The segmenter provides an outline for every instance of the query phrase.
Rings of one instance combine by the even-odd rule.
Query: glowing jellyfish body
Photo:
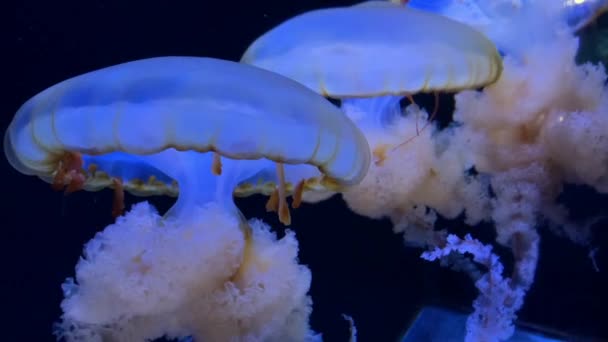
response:
[[[324,95],[337,98],[366,97],[440,90],[453,91],[477,87],[495,81],[501,73],[500,57],[491,41],[470,27],[440,16],[413,9],[379,1],[372,1],[350,7],[315,10],[292,18],[266,33],[252,43],[242,57],[243,62],[267,69],[289,77]]]
[[[294,17],[266,33],[252,43],[242,57],[242,61],[289,77],[326,96],[342,100],[342,108],[363,130],[383,128],[402,114],[398,102],[403,96],[420,92],[451,91],[480,87],[496,81],[502,70],[501,58],[492,42],[468,26],[438,15],[382,1],[370,1],[355,6],[316,10]]]
[[[84,178],[81,186],[92,191],[112,184],[111,179],[119,179],[126,190],[139,194],[176,193],[178,183],[180,195],[171,212],[177,213],[209,201],[219,201],[227,207],[233,207],[232,194],[239,184],[273,168],[274,163],[309,166],[302,168],[290,167],[299,176],[322,177],[318,183],[328,188],[357,183],[362,178],[367,168],[366,142],[354,125],[326,100],[293,81],[260,69],[236,63],[205,58],[165,57],[131,62],[103,69],[67,80],[45,90],[28,101],[19,109],[5,136],[5,152],[10,163],[22,173],[38,176],[48,181],[70,182],[76,177]],[[82,156],[82,167],[69,171],[65,180],[55,179],[68,152]],[[219,161],[221,155],[222,175],[212,176],[211,171]]]
[[[290,231],[280,240],[260,220],[245,221],[233,201],[232,195],[264,191],[272,184],[271,209],[278,211],[282,223],[290,224],[289,211],[285,200],[291,180],[294,198],[308,186],[314,189],[338,190],[361,181],[370,165],[370,151],[364,136],[342,112],[323,97],[292,80],[264,70],[243,64],[207,58],[165,57],[125,63],[85,74],[62,82],[45,90],[28,101],[20,108],[5,134],[4,149],[9,162],[18,170],[72,190],[98,190],[106,186],[120,187],[139,195],[160,193],[178,195],[177,201],[163,219],[146,203],[138,204],[91,240],[76,268],[75,280],[68,279],[64,285],[63,315],[55,334],[68,341],[149,340],[163,336],[179,338],[192,336],[197,340],[304,340],[310,333],[308,323],[311,302],[307,295],[311,278],[308,268],[297,263],[298,242]]]
[[[343,110],[364,133],[376,159],[363,182],[343,193],[344,198],[352,209],[360,214],[372,217],[381,217],[402,209],[417,188],[423,186],[438,165],[433,161],[434,153],[429,136],[419,137],[415,119],[410,115],[403,118],[400,103],[402,97],[421,92],[455,91],[482,87],[495,82],[502,73],[502,60],[494,44],[480,32],[466,25],[440,15],[419,10],[386,1],[369,1],[354,6],[316,10],[299,15],[275,27],[252,43],[242,57],[242,61],[289,77],[326,96],[339,99]],[[411,144],[404,144],[418,136],[418,141]]]

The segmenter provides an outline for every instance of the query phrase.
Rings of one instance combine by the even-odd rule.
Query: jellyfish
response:
[[[343,110],[364,132],[383,130],[401,116],[400,101],[403,97],[422,92],[455,91],[480,87],[495,82],[501,74],[502,62],[493,43],[481,34],[467,26],[440,16],[382,1],[369,1],[355,6],[317,10],[302,14],[283,23],[263,35],[251,44],[242,57],[241,61],[287,76],[328,97],[339,99]]]
[[[503,53],[524,55],[526,49],[530,46],[552,40],[546,34],[546,28],[559,24],[561,30],[566,31],[572,34],[581,30],[587,26],[608,10],[608,0],[557,0],[553,1],[541,0],[464,0],[405,0],[406,6],[434,13],[440,14],[478,29],[492,39]],[[396,2],[404,2],[397,0],[390,0]]]
[[[444,191],[460,191],[463,175],[468,162],[459,152],[446,151],[443,164],[436,160],[436,150],[448,150],[449,144],[438,146],[431,141],[431,130],[418,129],[416,117],[424,114],[414,106],[408,106],[407,113],[413,114],[403,117],[400,102],[404,97],[423,92],[456,91],[490,85],[501,76],[502,60],[494,44],[482,34],[468,26],[441,16],[385,1],[369,1],[354,6],[315,10],[295,17],[270,30],[252,43],[243,55],[241,61],[287,76],[326,96],[340,100],[342,109],[364,133],[372,150],[374,161],[364,181],[342,193],[350,207],[358,213],[371,217],[381,217],[402,211],[417,195],[421,201],[441,207],[447,216],[455,216],[461,210],[460,201],[451,201]]]
[[[494,21],[499,21],[513,15],[524,7],[532,5],[544,1],[534,0],[517,1],[513,0],[493,0],[489,1],[467,0],[464,1],[460,0],[410,0],[405,2],[408,6],[441,14],[456,20],[481,28],[499,23]],[[588,25],[608,9],[608,1],[604,0],[559,0],[554,2],[560,11],[560,16],[566,21],[568,25],[573,31],[577,31]],[[399,2],[404,2],[397,0],[393,0]]]
[[[294,199],[307,189],[307,179],[313,188],[340,191],[359,182],[368,170],[371,156],[366,139],[355,125],[336,107],[321,96],[292,80],[265,70],[239,63],[209,58],[187,57],[159,57],[115,65],[66,80],[43,91],[29,100],[18,110],[5,135],[4,150],[9,163],[21,173],[36,176],[66,191],[97,190],[107,187],[140,195],[161,194],[178,195],[175,203],[162,217],[146,202],[135,205],[127,214],[122,214],[119,202],[116,222],[98,234],[86,245],[83,257],[76,266],[76,279],[68,279],[64,285],[63,316],[56,333],[69,340],[146,340],[163,336],[176,337],[192,336],[200,340],[225,340],[233,338],[301,339],[308,334],[310,270],[297,262],[297,240],[292,232],[279,240],[262,221],[244,219],[233,199],[233,193],[246,194],[248,188],[275,186],[276,194],[272,205],[285,225],[291,223],[286,196],[293,194]]]

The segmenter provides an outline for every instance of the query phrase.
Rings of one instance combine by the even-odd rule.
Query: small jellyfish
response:
[[[569,26],[575,31],[581,30],[593,22],[608,10],[608,1],[604,0],[563,0],[563,14]]]
[[[365,137],[343,113],[326,99],[294,81],[280,75],[245,64],[206,58],[184,57],[161,57],[126,63],[87,73],[50,87],[26,102],[17,112],[4,137],[4,151],[12,167],[25,174],[37,176],[65,191],[92,190],[113,187],[117,194],[114,209],[117,220],[89,241],[77,266],[74,280],[69,278],[64,285],[63,315],[54,332],[66,341],[100,341],[107,340],[140,341],[163,337],[180,338],[191,336],[200,341],[249,340],[303,340],[311,334],[308,323],[311,301],[307,295],[311,279],[309,268],[297,262],[298,244],[292,231],[280,239],[261,220],[246,221],[233,201],[233,194],[246,195],[273,186],[268,207],[278,212],[281,222],[287,225],[291,222],[286,196],[292,192],[296,203],[304,190],[340,191],[361,181],[369,167],[371,156]],[[122,216],[122,189],[138,195],[165,194],[178,196],[175,203],[163,217],[143,201]]]
[[[442,15],[449,18],[471,26],[486,34],[497,46],[503,55],[514,55],[523,61],[527,52],[536,46],[555,39],[553,35],[557,32],[568,31],[573,34],[587,26],[608,10],[608,0],[602,0],[438,0],[412,0],[406,1],[390,0],[394,2],[402,2],[408,7]]]
[[[517,11],[534,4],[542,3],[542,1],[536,0],[441,0],[409,0],[405,1],[395,0],[391,1],[404,3],[411,7],[444,15],[458,21],[469,24],[475,27],[486,27],[490,25],[504,23],[502,20],[514,15]],[[557,5],[561,16],[572,30],[577,31],[588,25],[608,9],[608,1],[604,0],[556,0],[549,2]]]
[[[242,57],[242,61],[289,77],[326,96],[341,100],[342,109],[368,136],[383,131],[401,117],[400,101],[403,97],[422,92],[454,91],[481,87],[495,82],[502,72],[502,61],[494,44],[483,35],[468,26],[438,15],[383,1],[370,1],[353,6],[316,10],[299,15],[281,24],[263,35],[251,44]]]

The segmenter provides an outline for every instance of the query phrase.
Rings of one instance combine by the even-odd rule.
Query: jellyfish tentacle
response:
[[[265,207],[268,213],[269,212],[276,212],[278,211],[279,201],[279,192],[277,187],[275,185],[275,187],[266,203]]]
[[[86,180],[86,176],[82,166],[83,166],[83,160],[81,154],[73,152],[67,152],[62,155],[57,164],[57,168],[53,177],[52,186],[55,190],[63,190],[67,194],[77,191],[83,188],[83,186]]]
[[[124,200],[124,189],[122,180],[114,177],[112,181],[114,189],[113,197],[112,216],[114,218],[122,215],[124,211],[125,207]]]
[[[278,213],[280,222],[286,225],[290,225],[291,221],[290,213],[288,205],[286,199],[285,171],[282,163],[277,163],[276,168],[278,183]]]
[[[302,180],[298,182],[293,191],[293,195],[292,206],[293,209],[299,208],[302,202],[303,193],[305,185],[305,180]]]
[[[221,155],[219,153],[215,152],[213,153],[214,157],[212,165],[212,173],[217,176],[220,175],[221,175],[222,169]]]

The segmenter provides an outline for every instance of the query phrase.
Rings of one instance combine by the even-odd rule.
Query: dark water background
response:
[[[1,46],[4,91],[1,97],[0,128],[5,129],[20,105],[39,91],[67,78],[109,65],[148,57],[172,55],[206,56],[236,60],[254,39],[283,20],[311,9],[355,3],[351,1],[292,0],[288,1],[59,1],[24,0],[4,5],[0,14],[9,27]],[[300,242],[300,260],[311,268],[313,275],[311,292],[314,302],[312,326],[329,341],[346,341],[349,325],[340,317],[343,312],[354,317],[359,333],[359,341],[396,341],[421,306],[432,304],[468,310],[477,293],[471,281],[463,274],[456,273],[419,259],[420,249],[404,248],[401,236],[393,234],[388,220],[372,220],[351,213],[338,196],[319,205],[305,205],[292,212],[292,227]],[[62,194],[51,190],[49,185],[38,179],[18,174],[1,158],[3,204],[0,210],[1,300],[3,315],[0,325],[0,341],[52,341],[51,326],[60,317],[61,283],[73,273],[84,243],[111,222],[111,192]],[[601,272],[595,272],[587,255],[588,251],[542,229],[541,253],[536,281],[519,315],[522,322],[541,325],[575,334],[608,341],[608,229],[608,219],[596,224],[593,244],[600,247],[596,258]],[[608,196],[600,196],[587,189],[571,186],[564,198],[578,217],[584,218],[608,213]],[[236,201],[247,217],[259,217],[281,232],[283,228],[275,217],[264,210],[265,198],[258,196]],[[587,38],[584,52],[597,59],[597,38]],[[148,199],[163,212],[174,199],[156,197]],[[491,240],[494,234],[490,226],[475,228],[475,236]],[[448,118],[452,101],[448,94],[442,97],[442,120]],[[464,232],[462,221],[442,222],[458,233]],[[588,29],[588,35],[600,36],[601,25]],[[127,207],[140,200],[127,194]],[[420,104],[431,103],[427,97],[418,96]]]

